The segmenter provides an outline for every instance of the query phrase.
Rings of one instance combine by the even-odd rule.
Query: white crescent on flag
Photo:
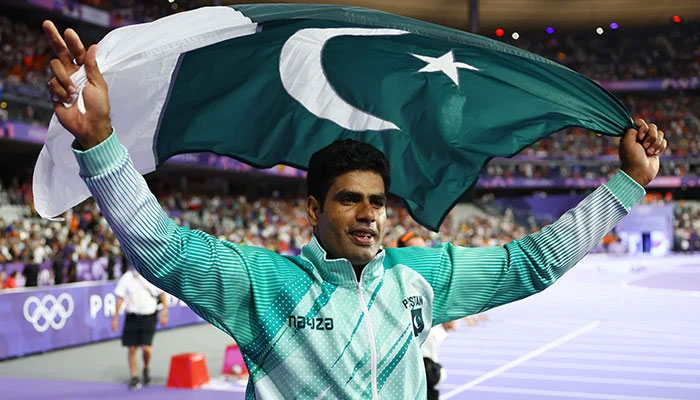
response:
[[[338,95],[327,79],[322,64],[322,50],[329,39],[340,36],[376,36],[401,35],[410,33],[402,30],[392,29],[343,28],[310,28],[300,30],[291,36],[282,47],[279,64],[280,77],[283,85],[288,94],[296,100],[315,116],[332,121],[346,129],[356,131],[372,130],[376,131],[389,129],[400,130],[394,123],[378,118],[351,105]]]
[[[413,317],[413,323],[416,330],[420,329],[421,327],[421,325],[420,320],[419,320],[417,315]]]
[[[96,59],[109,89],[112,126],[140,173],[146,174],[175,154],[209,151],[262,167],[283,164],[305,168],[312,153],[334,140],[348,137],[367,141],[385,153],[393,166],[391,192],[404,200],[413,218],[436,232],[451,207],[477,181],[481,168],[493,157],[509,157],[529,145],[567,126],[577,126],[615,136],[631,127],[630,116],[618,99],[590,80],[547,59],[491,39],[387,13],[353,7],[312,5],[252,5],[205,7],[168,16],[153,22],[114,29],[99,44]],[[42,217],[55,217],[90,196],[70,148],[73,137],[53,118],[34,172],[34,206]],[[79,91],[85,75],[80,70],[70,78]],[[501,112],[517,108],[517,113]],[[430,321],[419,316],[417,322]]]

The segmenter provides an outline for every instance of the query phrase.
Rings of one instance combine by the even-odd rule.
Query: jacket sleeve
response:
[[[473,314],[532,295],[547,288],[585,256],[619,221],[627,215],[632,206],[644,196],[645,190],[621,170],[607,183],[599,187],[574,208],[568,211],[555,222],[534,233],[500,247],[466,248],[445,244],[441,249],[439,268],[425,275],[434,288],[434,324]]]
[[[249,270],[250,259],[259,258],[261,249],[245,246],[237,246],[214,237],[201,231],[179,226],[169,218],[150,191],[145,180],[136,169],[125,148],[113,133],[107,140],[86,151],[79,151],[74,143],[74,152],[84,180],[131,263],[151,283],[186,302],[197,314],[236,338],[241,343],[246,343],[255,336],[254,299]],[[263,257],[281,257],[269,251]]]

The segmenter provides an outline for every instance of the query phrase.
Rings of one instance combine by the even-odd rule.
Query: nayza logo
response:
[[[320,330],[324,330],[328,331],[334,329],[334,325],[333,318],[307,318],[303,316],[289,316],[288,321],[288,326],[292,328],[303,329]]]

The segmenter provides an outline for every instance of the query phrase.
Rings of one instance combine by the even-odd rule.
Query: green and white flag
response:
[[[206,151],[233,157],[260,168],[282,163],[305,169],[312,153],[337,139],[350,138],[367,142],[386,152],[392,168],[392,193],[404,199],[414,219],[435,231],[453,204],[475,183],[484,164],[494,156],[509,157],[539,139],[568,126],[579,126],[609,135],[621,135],[633,122],[619,100],[594,82],[558,64],[528,52],[483,37],[387,13],[352,7],[308,5],[246,5],[226,7],[208,7],[169,16],[154,22],[120,28],[109,33],[98,45],[97,62],[108,84],[112,109],[112,121],[121,142],[128,148],[140,173],[149,173],[175,154]],[[90,196],[78,173],[78,166],[69,149],[72,138],[53,117],[48,138],[37,163],[34,176],[35,207],[42,217],[55,217]],[[85,77],[83,68],[71,77],[80,89]]]

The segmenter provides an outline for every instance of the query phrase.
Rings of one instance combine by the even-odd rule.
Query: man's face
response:
[[[309,220],[321,244],[327,252],[330,258],[347,258],[354,266],[363,266],[372,260],[379,251],[384,234],[384,228],[386,217],[385,205],[386,199],[383,179],[379,174],[369,171],[351,171],[337,177],[329,189],[322,212],[318,200],[311,195],[308,200],[307,209]]]

